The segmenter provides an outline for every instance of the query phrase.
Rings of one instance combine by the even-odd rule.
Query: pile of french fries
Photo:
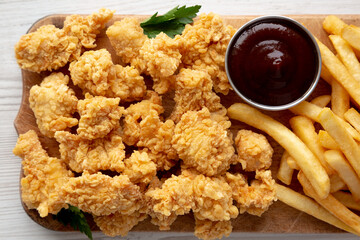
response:
[[[229,117],[246,123],[267,133],[285,149],[276,177],[285,185],[290,185],[293,178],[293,174],[297,171],[297,178],[303,189],[304,195],[293,190],[283,185],[277,184],[277,196],[280,201],[346,231],[360,235],[360,217],[351,210],[360,210],[360,113],[356,110],[360,105],[360,64],[358,60],[360,56],[360,28],[352,25],[348,25],[336,16],[327,16],[323,23],[323,27],[328,34],[336,52],[335,54],[317,39],[322,58],[322,68],[321,77],[331,85],[331,94],[317,97],[310,102],[304,101],[289,110],[297,115],[290,119],[291,130],[272,118],[245,104],[239,103],[233,104],[228,110]],[[320,123],[321,130],[316,131],[314,123]]]

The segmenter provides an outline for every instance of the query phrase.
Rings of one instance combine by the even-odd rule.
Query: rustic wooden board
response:
[[[330,233],[341,232],[341,230],[290,207],[278,201],[271,206],[269,210],[260,217],[244,214],[233,220],[233,232],[239,232],[282,233]],[[39,134],[40,140],[50,156],[59,157],[58,145],[55,140],[42,136],[38,130],[32,110],[30,109],[28,100],[30,87],[40,83],[43,78],[49,74],[49,72],[44,72],[40,74],[22,70],[23,90],[22,100],[19,112],[14,122],[18,134],[24,133],[32,128]],[[291,17],[303,23],[314,35],[331,48],[332,48],[326,33],[322,28],[322,21],[326,15],[291,15]],[[24,209],[33,220],[46,228],[59,231],[71,231],[71,227],[65,227],[50,216],[43,218],[39,216],[36,210],[30,210],[23,204]],[[180,216],[172,226],[171,231],[181,232],[186,231],[193,232],[194,222],[192,215]],[[63,26],[63,21],[67,15],[51,15],[38,20],[29,30],[29,32],[35,31],[38,27],[48,24],[52,24],[60,28]],[[120,59],[115,54],[105,33],[104,29],[97,38],[97,49],[106,48],[112,55],[114,63],[120,63]],[[275,178],[283,150],[271,137],[267,136],[274,149],[273,163],[271,169]],[[256,16],[222,16],[225,21],[237,28]],[[288,110],[273,112],[264,112],[289,127],[288,121],[292,115]],[[233,91],[226,96],[220,94],[221,100],[224,106],[228,107],[233,103],[242,101]],[[317,87],[309,100],[316,96],[324,94],[330,93],[330,88],[324,81],[320,81]],[[151,224],[149,220],[145,220],[131,231],[158,231],[157,227]],[[350,24],[360,25],[360,15],[339,15],[344,21]],[[166,109],[165,115],[169,114],[173,105],[170,93],[163,97],[163,103]],[[233,121],[231,129],[234,133],[239,129],[246,128],[259,131],[237,121]],[[89,215],[88,217],[92,230],[99,230]],[[108,25],[109,27],[114,21],[122,19],[125,15],[116,15]],[[301,188],[295,181],[291,187],[301,192]],[[68,74],[67,65],[59,70]],[[82,97],[81,91],[75,87],[78,97]],[[147,16],[136,16],[143,19]],[[21,177],[23,173],[21,169]]]

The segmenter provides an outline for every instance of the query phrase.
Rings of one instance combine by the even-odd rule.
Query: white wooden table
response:
[[[17,113],[21,98],[22,89],[21,72],[15,61],[13,47],[19,39],[30,27],[35,21],[44,16],[56,13],[78,13],[89,14],[103,7],[114,9],[119,14],[152,14],[156,12],[163,13],[177,5],[193,5],[198,4],[202,5],[201,12],[213,12],[224,15],[255,15],[278,14],[360,14],[360,0],[306,0],[302,1],[274,0],[207,0],[192,1],[176,0],[148,0],[144,1],[124,0],[90,0],[86,1],[64,0],[31,1],[11,0],[0,0],[0,239],[86,239],[85,235],[78,233],[68,233],[56,232],[45,229],[34,222],[27,216],[22,207],[19,195],[19,177],[21,160],[12,154],[12,150],[16,143],[17,135],[13,125],[13,121]],[[349,234],[321,234],[317,235],[311,234],[302,235],[298,234],[269,234],[240,233],[231,235],[228,239],[337,239],[358,239],[354,236]],[[150,233],[135,233],[128,234],[127,239],[196,239],[192,233],[174,233],[170,232]],[[100,233],[94,233],[94,239],[111,239]]]

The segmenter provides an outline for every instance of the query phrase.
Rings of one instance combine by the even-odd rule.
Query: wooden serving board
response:
[[[340,232],[342,231],[315,218],[277,201],[271,206],[269,210],[260,217],[253,216],[248,214],[242,214],[233,220],[233,232],[283,233],[331,233]],[[28,100],[30,88],[35,84],[39,84],[44,77],[50,74],[49,72],[44,72],[40,74],[22,70],[23,90],[22,100],[19,112],[14,122],[18,134],[24,133],[31,129],[37,132],[44,147],[48,152],[50,156],[59,157],[58,145],[55,140],[42,136],[38,130],[32,110],[30,109]],[[326,33],[322,28],[322,21],[326,15],[291,15],[291,17],[303,23],[315,36],[332,49],[331,45]],[[52,230],[65,231],[71,231],[71,227],[65,227],[50,216],[43,218],[39,216],[36,210],[30,210],[23,204],[24,209],[33,220],[43,226]],[[182,231],[193,232],[194,226],[194,221],[191,215],[180,216],[172,226],[171,231],[182,232]],[[32,32],[42,25],[51,24],[61,28],[64,20],[67,15],[51,15],[38,20],[28,31]],[[265,134],[274,149],[273,163],[271,169],[275,179],[283,149],[272,138]],[[120,63],[120,59],[115,54],[105,33],[104,29],[97,38],[97,49],[103,48],[107,48],[112,55],[114,63]],[[256,16],[222,16],[226,23],[230,24],[237,28]],[[288,121],[293,115],[289,110],[273,112],[264,112],[289,127]],[[236,102],[241,102],[241,99],[232,91],[226,96],[220,94],[222,104],[227,107]],[[132,231],[158,231],[158,227],[151,224],[149,218],[135,227]],[[330,88],[322,79],[309,100],[316,96],[330,93]],[[346,23],[360,25],[360,15],[339,15]],[[166,109],[165,115],[168,115],[173,105],[171,94],[163,96],[163,104]],[[259,132],[259,131],[237,121],[232,121],[232,125],[231,129],[235,133],[238,129],[245,128]],[[107,24],[109,26],[115,21],[123,19],[124,15],[115,15],[112,21]],[[99,230],[89,215],[88,215],[90,225],[93,230]],[[302,192],[301,188],[295,179],[292,188]],[[79,98],[83,97],[80,90],[74,87]],[[68,74],[68,65],[59,70]],[[143,20],[146,16],[136,16]],[[21,169],[21,178],[24,172]]]

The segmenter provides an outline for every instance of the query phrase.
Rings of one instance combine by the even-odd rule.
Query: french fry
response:
[[[277,174],[277,178],[285,184],[288,185],[290,185],[292,178],[292,174],[293,176],[294,169],[290,168],[290,167],[287,162],[287,158],[289,155],[285,150],[283,154],[284,155],[282,155],[279,168]]]
[[[300,170],[300,169],[295,160],[289,153],[287,156],[287,159],[286,160],[290,168],[294,169],[295,170]]]
[[[358,27],[352,25],[348,26],[350,25],[346,26],[342,29],[342,31],[341,36],[354,48],[358,50],[360,50],[360,31]]]
[[[340,59],[345,66],[348,70],[351,75],[359,82],[360,82],[360,64],[354,52],[351,47],[341,36],[335,35],[334,35],[329,36],[329,37],[335,49],[339,55]]]
[[[336,150],[340,150],[340,148],[338,144],[335,141],[327,132],[323,130],[319,130],[318,136],[320,143],[324,148],[329,149]]]
[[[318,116],[323,108],[319,107],[316,105],[306,101],[302,101],[302,102],[291,108],[289,110],[295,114],[305,116],[316,122],[319,122]],[[339,117],[337,115],[337,117],[341,123],[351,135],[352,137],[358,141],[360,141],[360,133],[354,129],[351,125]]]
[[[355,201],[351,194],[346,192],[340,191],[338,191],[333,193],[333,196],[344,205],[349,208],[352,209],[360,211],[360,203]]]
[[[333,173],[334,170],[329,165],[326,161],[324,156],[325,150],[321,145],[320,143],[312,121],[308,118],[303,116],[296,116],[292,118],[291,118],[289,122],[291,127],[293,131],[305,144],[315,155],[319,160],[321,164],[329,175]]]
[[[321,198],[325,198],[329,194],[330,188],[330,180],[324,168],[317,158],[299,138],[290,130],[282,124],[252,107],[246,104],[240,103],[235,103],[228,108],[228,116],[233,119],[241,121],[249,125],[259,129],[267,133],[277,141],[284,149],[290,153],[292,157],[296,160],[297,164],[307,177],[308,176],[316,192]]]
[[[327,106],[330,102],[331,100],[331,96],[329,95],[322,95],[320,96],[319,96],[311,100],[311,103],[315,105],[317,105],[317,106],[322,108]]]
[[[360,83],[356,81],[346,68],[336,56],[322,43],[318,40],[317,41],[317,42],[321,52],[322,60],[323,65],[325,65],[333,77],[346,89],[349,94],[358,105],[360,104]]]
[[[335,80],[334,79],[331,83],[331,89],[332,87],[331,96],[331,108],[334,113],[341,118],[344,118],[344,114],[350,107],[350,97],[346,90]]]
[[[310,198],[292,190],[290,188],[277,184],[276,185],[276,192],[278,200],[298,210],[306,213],[314,217],[330,224],[344,230],[352,233],[357,234],[352,228],[345,224],[320,205]]]
[[[344,115],[344,117],[359,133],[360,131],[360,113],[355,110],[354,108],[350,108]]]
[[[315,191],[310,182],[306,177],[304,173],[300,171],[298,174],[298,179],[300,183],[303,187],[305,194],[311,197],[317,201],[320,205],[326,209],[344,223],[346,224],[354,230],[356,231],[357,235],[359,235],[360,233],[360,217],[355,214],[347,208],[340,202],[331,194],[330,194],[325,198],[320,198]]]
[[[321,73],[321,78],[326,81],[330,86],[331,84],[331,83],[334,79],[328,69],[322,64]]]
[[[324,155],[326,160],[331,167],[335,170],[348,187],[353,196],[356,201],[360,201],[360,180],[359,178],[354,171],[340,151],[336,150],[327,150]]]
[[[336,16],[332,15],[326,16],[323,22],[323,27],[325,31],[329,34],[332,34],[341,35],[342,30],[347,24],[341,20],[341,19]]]
[[[330,174],[330,191],[331,193],[336,192],[340,190],[344,190],[348,188],[347,187],[343,180],[339,177],[340,176],[336,174],[332,174],[331,176]]]
[[[328,108],[324,108],[319,115],[319,119],[322,126],[329,134],[335,141],[337,143],[358,176],[360,176],[360,149],[356,142],[351,136],[345,129],[333,112]]]

